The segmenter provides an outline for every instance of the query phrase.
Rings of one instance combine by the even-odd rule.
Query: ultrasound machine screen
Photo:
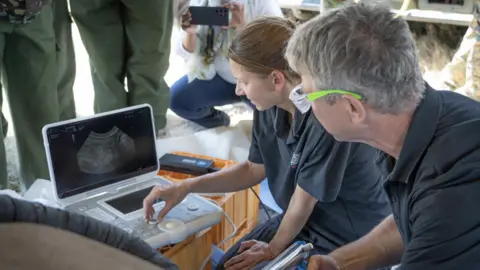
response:
[[[47,135],[56,188],[58,197],[61,199],[134,177],[152,172],[157,170],[157,158],[155,144],[155,134],[152,122],[151,108],[145,106],[130,110],[49,128],[47,131]]]

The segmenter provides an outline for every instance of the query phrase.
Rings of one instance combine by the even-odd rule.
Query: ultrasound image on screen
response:
[[[101,174],[110,173],[130,163],[135,157],[135,147],[134,140],[115,126],[110,131],[103,133],[98,133],[91,131],[86,140],[78,152],[77,157],[79,168],[82,172],[93,174]]]
[[[143,208],[143,201],[148,195],[152,189],[152,186],[120,197],[105,201],[106,204],[112,207],[121,213],[125,215],[133,212]],[[154,204],[163,201],[161,200],[157,200]]]
[[[428,0],[428,3],[433,4],[441,4],[458,5],[464,5],[464,0]]]
[[[146,173],[155,171],[157,167],[154,130],[152,126],[152,116],[149,107],[144,107],[133,110],[82,121],[71,124],[50,128],[47,132],[49,144],[49,149],[51,156],[56,187],[59,198],[64,198]]]

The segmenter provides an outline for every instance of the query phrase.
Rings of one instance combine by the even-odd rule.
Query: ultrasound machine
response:
[[[156,149],[156,138],[152,110],[149,105],[140,105],[114,111],[98,114],[92,117],[76,119],[47,125],[43,130],[43,134],[53,194],[56,202],[61,208],[86,215],[114,225],[142,239],[155,248],[177,243],[189,236],[219,223],[224,214],[222,208],[207,199],[191,193],[177,206],[172,209],[163,220],[146,222],[143,213],[143,200],[155,185],[168,185],[172,183],[158,176],[159,162]],[[153,204],[157,214],[166,203],[160,199]]]

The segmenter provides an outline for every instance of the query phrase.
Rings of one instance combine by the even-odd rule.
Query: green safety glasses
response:
[[[338,94],[349,95],[359,100],[363,99],[362,95],[353,92],[342,90],[322,90],[308,94],[304,93],[301,85],[298,85],[293,89],[289,95],[290,99],[298,110],[303,114],[307,112],[310,108],[312,102],[318,99],[326,96],[330,94]]]
[[[335,90],[331,89],[329,90],[323,90],[315,92],[310,93],[306,95],[306,97],[308,100],[313,102],[314,101],[318,99],[326,96],[332,94],[344,94],[352,96],[357,99],[362,101],[363,97],[359,94],[348,91],[342,90]]]

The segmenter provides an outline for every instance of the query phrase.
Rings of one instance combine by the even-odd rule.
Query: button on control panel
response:
[[[182,229],[185,224],[182,221],[178,220],[165,220],[158,225],[159,229],[166,231],[168,231]]]
[[[187,207],[188,210],[193,211],[197,211],[199,207],[198,205],[194,204],[189,204]]]

